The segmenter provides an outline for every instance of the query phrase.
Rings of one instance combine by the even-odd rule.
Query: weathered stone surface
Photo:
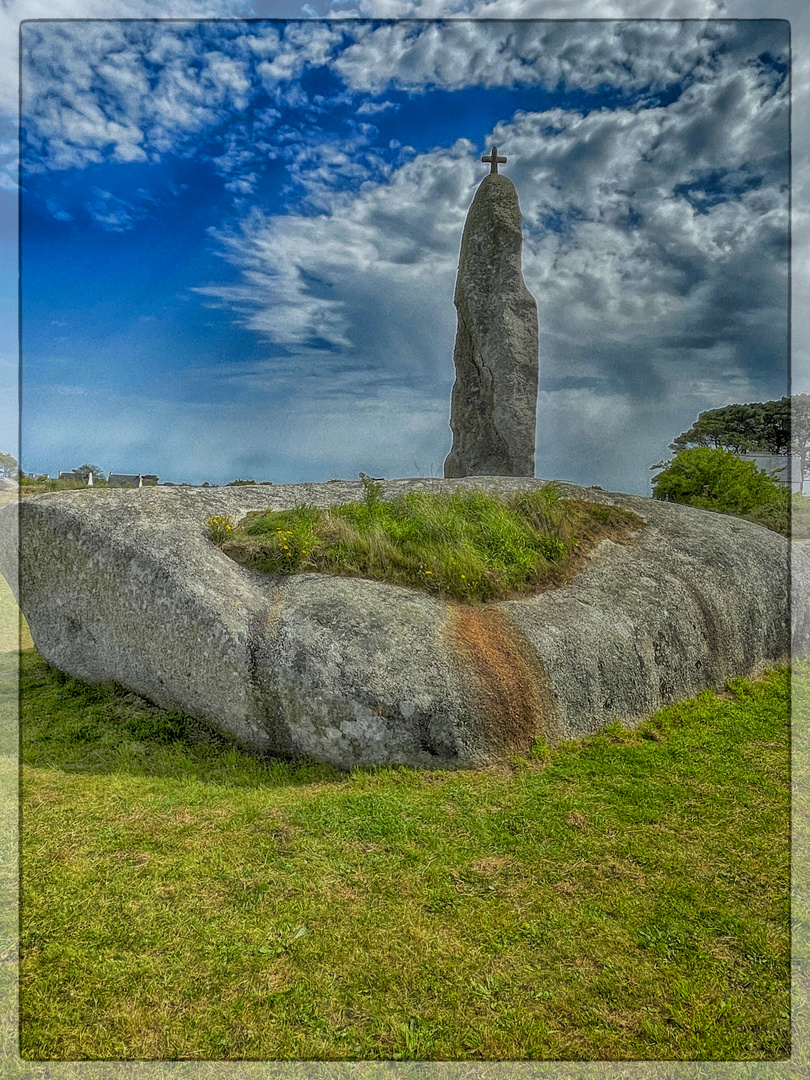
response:
[[[562,485],[564,493],[628,508],[648,522],[628,548],[604,541],[569,587],[530,598],[469,607],[380,582],[305,574],[284,578],[255,574],[230,560],[208,539],[207,517],[308,502],[325,507],[360,499],[358,482],[264,488],[101,490],[50,493],[26,499],[20,505],[20,601],[39,651],[51,664],[89,682],[114,680],[159,704],[188,711],[260,752],[332,761],[342,767],[388,762],[436,767],[475,766],[511,752],[526,752],[538,736],[552,742],[593,732],[616,717],[631,724],[666,704],[790,659],[789,544],[782,536],[741,520],[653,500]],[[401,480],[384,484],[385,498],[410,488],[441,492],[459,487],[508,493],[540,486],[541,480],[481,477],[464,480]],[[810,558],[795,550],[794,642],[802,653],[810,647]],[[0,510],[0,570],[15,588],[13,532],[17,502]]]
[[[459,316],[454,352],[456,375],[451,404],[452,449],[444,464],[445,478],[477,475],[534,476],[538,367],[538,326],[536,302],[524,283],[521,264],[522,222],[516,189],[507,177],[494,173],[487,176],[477,190],[464,227],[454,302]]]
[[[9,478],[4,477],[0,477],[0,491],[13,491],[15,492],[19,490],[19,486],[17,482]]]

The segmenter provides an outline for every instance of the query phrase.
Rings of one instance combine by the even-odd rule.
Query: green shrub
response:
[[[792,511],[790,499],[785,498],[779,501],[762,505],[745,514],[738,516],[788,537],[791,535],[791,523]]]
[[[79,489],[92,491],[101,486],[107,487],[106,481],[103,485],[99,483],[89,488],[81,479],[53,479],[45,480],[20,477],[20,494],[26,496],[49,492],[75,490]]]
[[[765,507],[784,507],[786,515],[790,499],[789,491],[752,462],[742,460],[730,451],[719,448],[698,447],[681,451],[653,481],[653,497],[740,516],[759,512]],[[773,516],[773,511],[768,511],[768,516]]]

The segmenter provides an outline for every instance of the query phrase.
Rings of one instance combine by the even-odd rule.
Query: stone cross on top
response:
[[[498,174],[498,163],[506,163],[507,158],[498,156],[497,151],[497,147],[493,145],[490,156],[483,156],[481,160],[482,162],[491,164],[490,174]]]

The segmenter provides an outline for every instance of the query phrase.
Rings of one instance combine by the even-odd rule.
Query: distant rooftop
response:
[[[108,483],[114,486],[129,486],[133,487],[154,486],[158,484],[159,480],[158,476],[154,474],[119,474],[110,472],[108,479]]]

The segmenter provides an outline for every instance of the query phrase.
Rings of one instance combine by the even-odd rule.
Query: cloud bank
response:
[[[481,174],[480,147],[464,136],[422,149],[378,140],[379,126],[429,95],[531,90],[550,106],[508,109],[483,140],[505,148],[524,214],[524,271],[538,302],[541,332],[541,386],[538,467],[576,479],[594,477],[647,490],[647,466],[702,407],[780,394],[787,360],[787,38],[785,24],[732,22],[516,22],[508,26],[452,19],[441,24],[330,22],[278,26],[234,22],[213,34],[209,25],[121,23],[26,32],[25,117],[31,175],[182,158],[211,161],[234,200],[230,224],[212,226],[209,234],[232,271],[190,284],[196,295],[225,312],[262,343],[253,359],[188,371],[204,393],[282,400],[289,415],[310,416],[313,397],[351,432],[353,415],[370,403],[401,428],[411,415],[432,418],[431,448],[449,449],[449,429],[436,418],[449,400],[455,320],[451,299],[463,219]],[[134,229],[144,209],[96,186],[85,205],[96,226],[112,232]],[[261,206],[256,196],[268,160],[283,168],[288,183],[280,206]],[[339,133],[327,119],[340,104],[355,116]],[[332,84],[309,85],[307,74],[328,69]],[[630,472],[614,442],[635,446]],[[587,417],[589,433],[576,432],[575,417]],[[389,458],[393,470],[403,471],[405,459]]]

